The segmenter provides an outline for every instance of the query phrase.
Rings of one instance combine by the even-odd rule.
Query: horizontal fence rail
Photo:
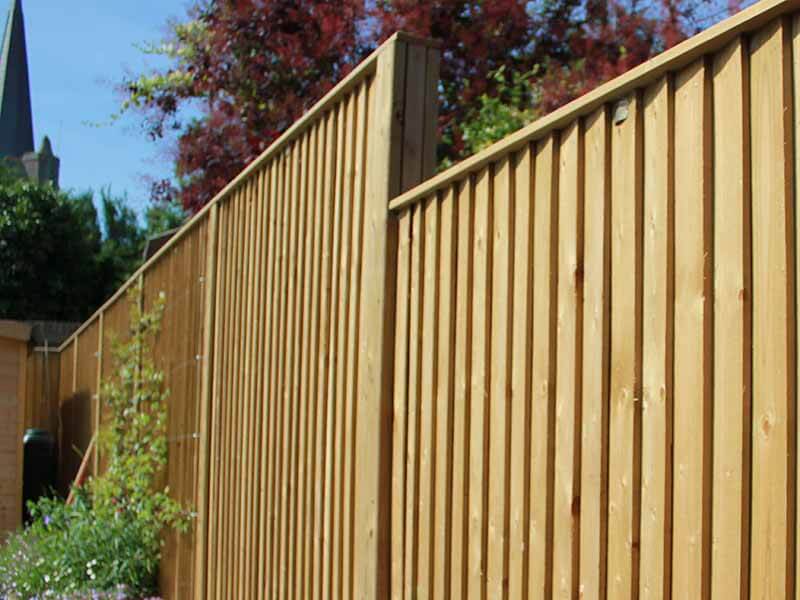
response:
[[[190,536],[168,536],[162,573],[163,594],[183,598],[656,598],[785,598],[797,593],[797,216],[800,92],[800,1],[764,0],[434,177],[439,52],[431,44],[399,34],[373,54],[201,211],[61,348],[59,373],[62,473],[72,474],[88,444],[105,417],[97,397],[99,382],[113,373],[111,338],[125,333],[130,300],[147,306],[164,291],[168,306],[155,354],[170,389],[168,484],[177,498],[197,508],[198,520]],[[126,296],[125,289],[141,283],[140,296]]]

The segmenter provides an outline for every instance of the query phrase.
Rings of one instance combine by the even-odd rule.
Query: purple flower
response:
[[[44,522],[45,526],[49,526],[52,522],[52,518],[48,515],[47,514],[44,518]]]

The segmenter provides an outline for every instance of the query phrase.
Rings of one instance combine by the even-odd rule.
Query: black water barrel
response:
[[[57,459],[55,439],[50,432],[40,429],[28,429],[25,433],[23,439],[24,454],[23,471],[23,520],[26,524],[31,520],[27,507],[28,501],[35,501],[46,495],[51,495],[56,486],[57,466]]]

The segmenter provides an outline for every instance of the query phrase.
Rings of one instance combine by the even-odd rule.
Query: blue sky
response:
[[[61,158],[61,187],[81,191],[111,185],[115,195],[127,192],[131,205],[140,211],[147,204],[148,188],[144,176],[170,176],[171,163],[164,147],[149,141],[141,131],[139,122],[133,114],[113,124],[108,122],[120,103],[114,88],[126,72],[140,72],[144,66],[157,66],[156,59],[142,55],[135,45],[144,41],[157,41],[165,35],[169,18],[181,18],[186,14],[187,0],[138,0],[131,2],[116,0],[79,0],[73,3],[54,0],[23,0],[32,95],[35,143],[37,148],[44,134],[51,136],[55,153]],[[4,23],[9,0],[0,0]]]

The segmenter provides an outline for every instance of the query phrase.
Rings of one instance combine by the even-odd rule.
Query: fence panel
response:
[[[38,428],[54,432],[58,432],[58,406],[60,371],[60,355],[57,349],[40,347],[30,350],[27,359],[27,368],[25,429]]]
[[[162,292],[167,298],[162,328],[152,351],[170,394],[168,404],[169,459],[165,480],[175,498],[198,511],[197,525],[189,535],[168,534],[161,567],[161,588],[165,597],[247,598],[265,596],[304,597],[380,595],[390,552],[374,536],[388,516],[390,487],[381,485],[388,453],[374,450],[373,445],[389,449],[384,385],[391,382],[382,349],[392,328],[368,319],[384,314],[386,287],[391,285],[388,200],[432,173],[434,164],[435,87],[438,80],[438,51],[421,41],[400,35],[393,37],[299,121],[160,250],[62,349],[62,402],[94,396],[100,379],[113,377],[112,339],[127,336],[129,299],[123,290],[141,282],[141,295],[133,300],[148,308]],[[75,415],[68,432],[85,445],[106,416],[87,404],[86,414]],[[361,276],[374,260],[382,265],[365,285]],[[78,464],[63,471],[71,478]],[[102,453],[94,468],[102,472]]]
[[[156,365],[165,375],[164,384],[168,392],[168,419],[167,423],[168,459],[164,482],[170,489],[173,497],[196,512],[198,503],[197,493],[198,449],[200,433],[199,415],[202,404],[200,390],[202,366],[206,358],[203,354],[206,267],[205,256],[208,232],[208,218],[201,220],[143,273],[142,301],[146,311],[162,293],[166,301],[161,330],[152,349]],[[194,530],[184,534],[170,533],[167,537],[160,571],[162,592],[172,597],[184,597],[191,595],[194,576]]]
[[[798,22],[796,4],[762,2],[391,201],[398,223],[392,502],[392,597],[479,598],[787,597],[795,595],[797,571],[797,276],[795,195],[797,190]]]
[[[99,323],[95,320],[62,347],[60,364],[61,372],[59,386],[59,470],[60,478],[59,487],[62,493],[66,494],[70,485],[77,473],[84,456],[90,446],[94,430],[97,383],[97,361]]]
[[[198,507],[198,525],[190,536],[168,539],[161,584],[167,597],[549,598],[793,596],[797,577],[797,379],[796,214],[800,38],[796,1],[766,0],[415,187],[433,171],[438,51],[407,36],[397,36],[369,58],[236,179],[141,270],[144,304],[165,291],[168,309],[155,353],[171,388],[169,484],[177,497]],[[125,327],[124,300],[118,295],[61,348],[61,411],[78,392],[96,393],[98,375],[109,375],[107,338]],[[86,442],[93,428],[65,427],[61,445]]]

